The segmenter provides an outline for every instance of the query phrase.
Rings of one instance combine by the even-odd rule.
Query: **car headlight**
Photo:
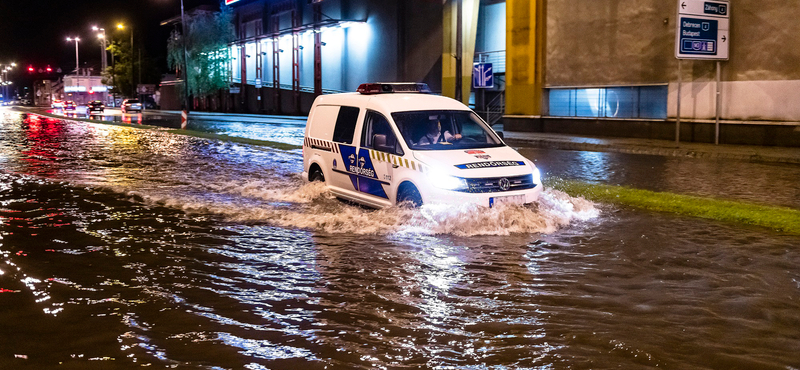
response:
[[[435,186],[442,189],[454,191],[464,190],[467,189],[467,184],[465,179],[459,177],[443,174],[439,172],[433,171],[435,172],[429,172],[428,175],[430,182]]]
[[[541,174],[537,167],[532,163],[531,162],[532,172],[532,179],[534,184],[541,185]]]

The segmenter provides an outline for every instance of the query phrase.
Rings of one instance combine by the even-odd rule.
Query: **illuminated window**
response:
[[[552,88],[548,90],[549,104],[549,115],[557,117],[579,117],[667,119],[667,99],[668,89],[667,85],[649,86],[608,87],[596,88]]]

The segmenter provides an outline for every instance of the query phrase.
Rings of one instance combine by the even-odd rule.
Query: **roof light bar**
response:
[[[366,83],[360,85],[357,90],[358,93],[367,95],[371,94],[394,93],[424,93],[428,94],[432,93],[430,89],[426,83]]]

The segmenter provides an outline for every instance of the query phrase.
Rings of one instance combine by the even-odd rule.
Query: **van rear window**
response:
[[[339,111],[336,122],[333,135],[333,141],[348,144],[352,144],[356,125],[359,112],[359,108],[355,107],[342,106]]]

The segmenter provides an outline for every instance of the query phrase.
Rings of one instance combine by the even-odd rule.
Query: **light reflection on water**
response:
[[[335,201],[319,184],[307,184],[297,177],[299,152],[288,152],[112,127],[42,121],[33,131],[13,122],[0,121],[0,287],[12,292],[0,293],[0,368],[54,368],[61,362],[74,368],[91,368],[90,359],[118,369],[144,366],[229,369],[332,368],[646,368],[798,368],[796,328],[800,325],[800,239],[763,230],[594,205],[550,190],[536,207],[394,209],[373,211]]]

